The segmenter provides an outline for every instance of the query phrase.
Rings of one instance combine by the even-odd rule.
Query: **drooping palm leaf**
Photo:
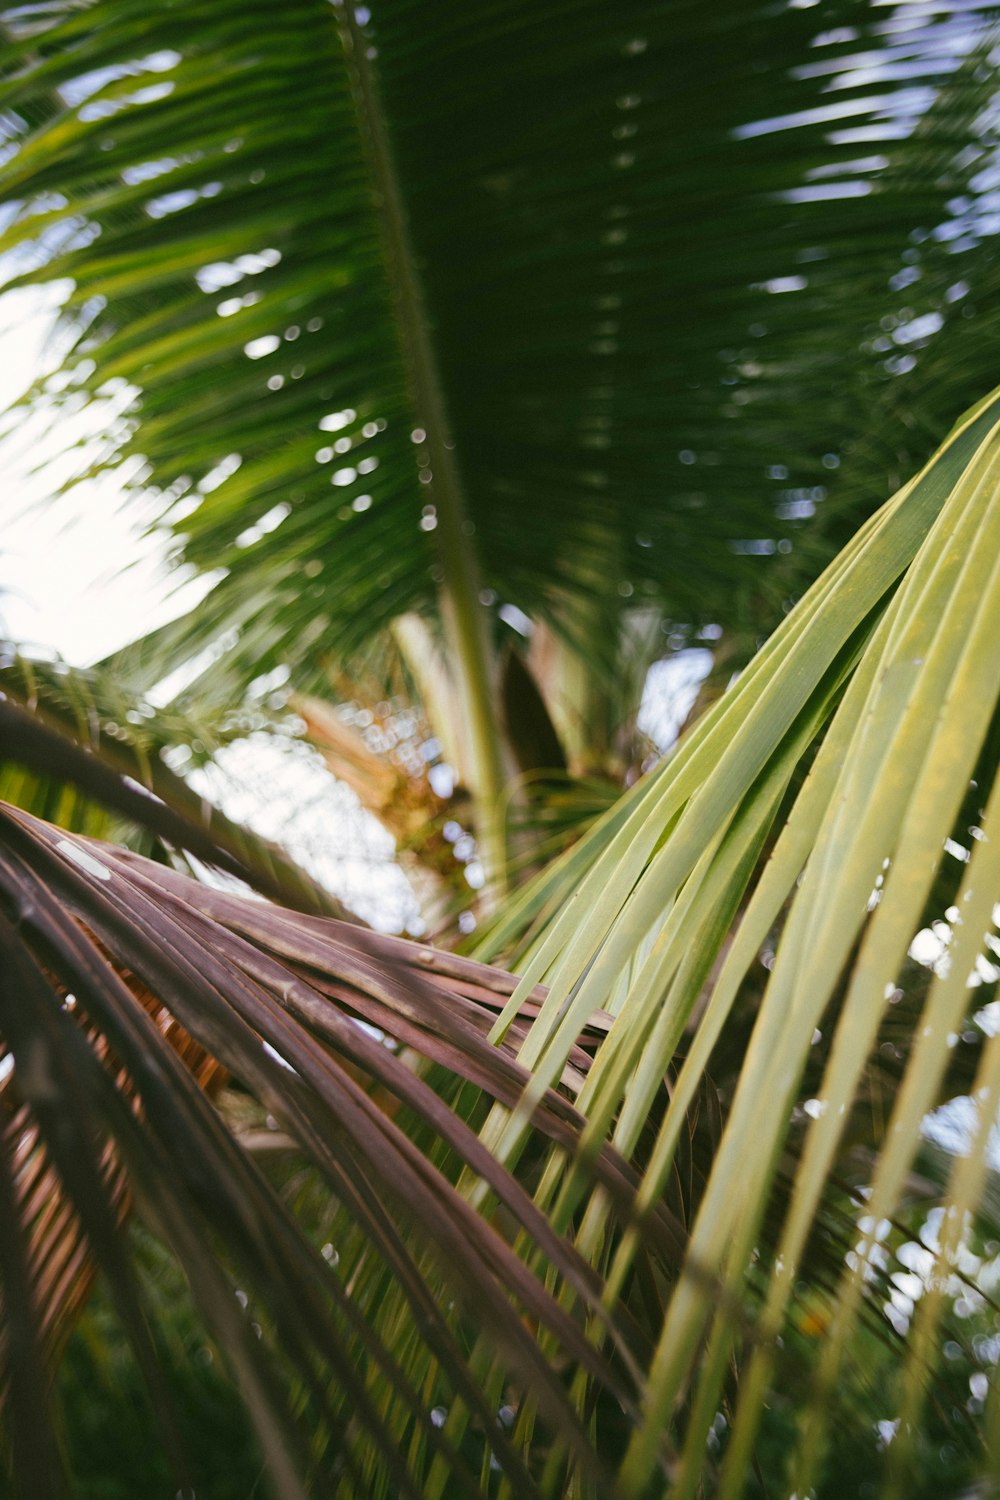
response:
[[[489,1045],[485,1029],[514,982],[470,962],[211,890],[131,854],[64,833],[5,808],[2,851],[3,1037],[13,1065],[4,1082],[8,1143],[16,1153],[41,1150],[75,1219],[67,1228],[73,1248],[83,1240],[110,1284],[150,1381],[160,1381],[119,1229],[116,1205],[123,1187],[183,1264],[204,1317],[233,1362],[279,1494],[302,1494],[304,1421],[317,1424],[312,1461],[331,1483],[367,1468],[379,1493],[419,1494],[419,1461],[394,1456],[399,1424],[452,1474],[459,1494],[480,1492],[431,1414],[437,1402],[458,1396],[477,1417],[484,1439],[525,1495],[536,1493],[530,1456],[516,1456],[463,1351],[462,1315],[471,1314],[561,1436],[586,1471],[594,1460],[554,1370],[517,1314],[518,1306],[627,1407],[633,1406],[642,1340],[627,1317],[616,1334],[613,1364],[589,1345],[560,1297],[599,1313],[600,1282],[563,1237],[555,1236],[515,1177],[499,1168],[468,1126],[407,1064],[390,1038],[513,1108],[528,1081],[514,1050]],[[345,1236],[362,1234],[365,1261],[381,1263],[420,1334],[417,1345],[378,1326],[377,1311],[352,1289],[361,1266],[334,1271],[307,1240],[200,1090],[168,1038],[176,1025],[260,1099],[340,1202]],[[13,1308],[18,1276],[6,1282],[7,1378],[15,1411],[27,1404],[37,1380],[39,1334],[30,1330],[31,1309],[45,1323],[67,1291],[45,1275],[34,1238],[22,1247],[7,1233],[4,1262],[34,1282],[34,1296]],[[14,1452],[16,1480],[28,1494],[50,1494],[42,1406]],[[583,1123],[567,1098],[550,1092],[535,1115],[539,1135],[571,1151]],[[453,1185],[448,1160],[481,1174],[505,1218],[478,1218]],[[636,1176],[613,1152],[602,1155],[596,1175],[627,1224]],[[549,1291],[507,1242],[520,1231],[561,1283]],[[665,1211],[650,1223],[655,1254],[677,1259],[677,1224]],[[293,1372],[301,1382],[308,1418],[280,1389]],[[152,1392],[178,1456],[164,1388]],[[245,1316],[228,1277],[235,1273],[251,1291]],[[408,1363],[430,1352],[418,1386],[407,1377]],[[588,1055],[577,1050],[568,1075],[579,1083]]]

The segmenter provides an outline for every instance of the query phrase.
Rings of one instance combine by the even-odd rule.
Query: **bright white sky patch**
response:
[[[333,780],[317,752],[300,741],[284,741],[262,732],[221,749],[214,764],[191,775],[192,784],[236,821],[247,825],[262,836],[279,842],[299,864],[367,921],[382,930],[398,931],[408,925],[420,928],[416,897],[395,859],[394,839],[361,806],[352,789]]]
[[[0,628],[19,643],[54,649],[75,665],[87,664],[182,612],[205,586],[198,583],[177,589],[178,579],[167,579],[162,563],[162,543],[138,536],[139,507],[123,508],[120,477],[112,474],[77,484],[71,494],[52,500],[55,488],[90,462],[90,453],[64,454],[63,444],[97,433],[128,394],[123,392],[100,409],[93,408],[61,416],[59,429],[47,432],[45,420],[36,416],[8,415],[0,449]],[[59,297],[27,290],[0,297],[0,412],[18,398],[39,371],[57,366],[60,350],[52,334]]]
[[[638,726],[653,742],[664,753],[674,742],[695,700],[700,686],[712,664],[712,652],[705,648],[690,648],[653,664],[648,673],[638,715]]]

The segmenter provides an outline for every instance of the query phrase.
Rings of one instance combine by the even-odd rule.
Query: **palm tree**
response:
[[[58,3],[0,12],[11,282],[71,281],[63,316],[78,340],[61,373],[31,394],[53,419],[82,391],[119,402],[108,454],[160,497],[176,560],[216,577],[199,607],[83,674],[8,654],[0,703],[7,755],[0,855],[5,1142],[0,1235],[11,1465],[17,1494],[57,1494],[46,1374],[99,1270],[140,1364],[179,1484],[197,1486],[123,1224],[135,1215],[172,1251],[240,1389],[276,1494],[735,1495],[768,1479],[800,1494],[855,1453],[889,1493],[995,1471],[988,1232],[989,1138],[1000,1075],[990,1015],[997,838],[997,417],[991,342],[989,7],[749,6],[442,5],[163,6]],[[434,816],[434,794],[335,717],[336,702],[406,700],[434,729],[463,784],[491,892],[473,957],[389,938],[350,921],[284,854],[205,805],[161,757],[178,743],[208,747],[261,722],[254,685],[278,672],[329,761],[403,834]],[[648,776],[631,730],[646,666],[700,637],[736,680]],[[928,1115],[957,1096],[971,1100],[968,1150],[944,1159],[923,1144]],[[208,862],[268,894],[272,905],[190,877]],[[189,686],[164,710],[146,695],[185,664]],[[530,838],[534,822],[555,831],[556,859]]]

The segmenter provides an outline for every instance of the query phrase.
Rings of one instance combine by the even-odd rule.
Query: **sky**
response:
[[[90,460],[84,451],[59,456],[65,447],[94,436],[114,413],[110,404],[63,415],[58,431],[47,431],[43,419],[16,412],[6,419],[0,450],[0,619],[4,632],[22,644],[54,650],[75,665],[86,665],[181,610],[184,596],[174,595],[162,564],[162,546],[150,538],[140,539],[133,514],[123,515],[119,479],[114,475],[83,481],[72,494],[52,502],[53,492],[69,475]],[[9,292],[0,299],[0,412],[6,411],[40,372],[58,365],[58,346],[54,333],[57,298],[33,290]]]

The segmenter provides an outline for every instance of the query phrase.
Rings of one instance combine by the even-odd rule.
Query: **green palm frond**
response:
[[[855,1175],[857,1244],[825,1296],[827,1331],[806,1396],[786,1482],[800,1494],[814,1483],[831,1427],[831,1406],[875,1267],[901,1242],[892,1229],[927,1118],[955,1069],[949,1045],[985,1002],[973,987],[996,942],[998,701],[1000,686],[1000,398],[995,394],[967,415],[931,463],[876,514],[789,617],[737,684],[682,742],[675,754],[520,898],[521,923],[535,923],[521,965],[526,989],[543,980],[550,993],[520,1052],[533,1080],[519,1111],[496,1113],[483,1134],[501,1160],[515,1160],[534,1092],[558,1077],[567,1045],[595,1006],[615,1017],[579,1100],[588,1120],[583,1152],[606,1141],[631,1154],[667,1067],[684,1059],[645,1172],[641,1199],[651,1206],[668,1180],[691,1091],[717,1060],[748,983],[759,991],[718,1149],[691,1235],[691,1270],[668,1299],[642,1425],[632,1436],[621,1476],[623,1495],[646,1495],[671,1413],[690,1400],[673,1495],[693,1495],[701,1481],[708,1428],[721,1405],[732,1351],[748,1352],[720,1494],[741,1494],[762,1411],[777,1378],[775,1340],[786,1331],[808,1243],[833,1176],[843,1173],[857,1108],[868,1086],[870,1059],[913,979],[908,954],[921,928],[944,925],[948,955],[917,989],[910,1038],[886,1105],[869,1174]],[[953,1265],[985,1186],[989,1134],[996,1115],[997,1046],[983,1036],[978,1068],[964,1074],[976,1119],[968,1156],[957,1159],[944,1196],[945,1218],[935,1277]],[[943,1283],[930,1279],[915,1322],[920,1335],[903,1368],[902,1410],[915,1425],[938,1352]],[[558,1225],[568,1224],[588,1176],[548,1172],[538,1196]],[[797,1159],[774,1245],[760,1236],[781,1155],[794,1145]],[[605,1262],[598,1216],[577,1233],[579,1248]],[[627,1242],[607,1264],[611,1299],[632,1261]],[[484,952],[516,935],[516,907],[501,919]],[[817,1042],[825,1065],[804,1081]]]
[[[358,22],[319,0],[296,0],[277,9],[54,5],[42,13],[8,12],[4,96],[12,145],[0,188],[24,205],[4,235],[15,282],[72,276],[84,390],[123,380],[136,390],[133,430],[122,451],[147,458],[180,557],[225,575],[192,618],[158,633],[137,660],[144,674],[234,630],[223,659],[242,681],[279,663],[293,665],[299,688],[325,691],[327,657],[343,660],[406,610],[430,610],[457,568],[436,546],[443,529],[434,444],[411,366],[417,316],[453,438],[473,552],[489,593],[573,636],[598,580],[612,618],[643,599],[675,621],[773,622],[780,599],[811,573],[825,542],[800,519],[826,495],[845,537],[875,492],[926,455],[934,436],[988,380],[995,274],[976,219],[989,86],[976,53],[993,8],[976,5],[895,31],[864,5],[716,8],[710,27],[693,5],[496,5],[460,16],[450,4],[396,4]],[[403,286],[383,207],[393,189],[414,287]],[[902,446],[885,447],[885,414],[905,408],[912,424]],[[914,81],[935,97],[920,128],[911,131]],[[607,628],[585,635],[615,670]],[[385,160],[364,144],[375,133],[388,144]],[[937,356],[962,344],[961,362]]]

